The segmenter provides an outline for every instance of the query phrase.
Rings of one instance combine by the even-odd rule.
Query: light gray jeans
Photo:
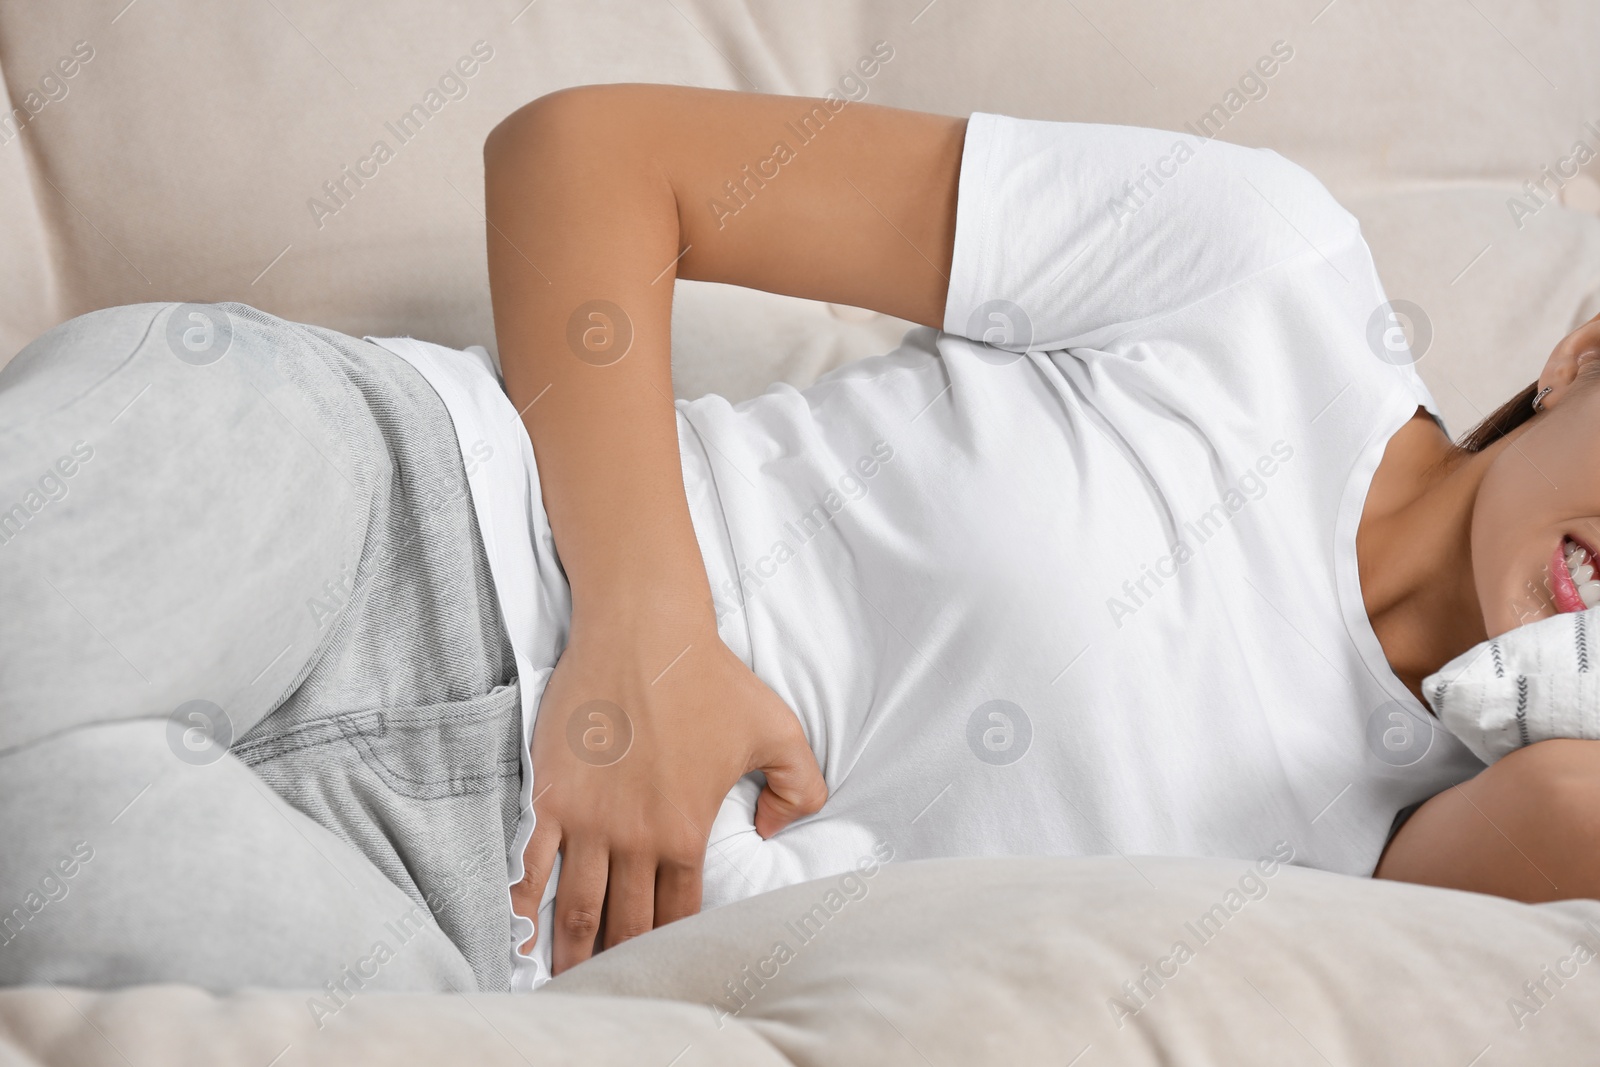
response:
[[[243,305],[144,304],[89,313],[49,331],[0,372],[0,984],[52,982],[93,987],[180,981],[220,990],[252,985],[326,989],[330,1011],[363,990],[504,990],[510,969],[506,854],[518,816],[520,712],[517,680],[447,410],[406,362],[367,342],[274,318]]]

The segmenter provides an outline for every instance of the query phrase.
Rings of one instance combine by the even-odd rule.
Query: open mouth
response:
[[[1592,547],[1570,536],[1565,536],[1554,551],[1549,566],[1552,590],[1557,610],[1563,613],[1576,612],[1600,605],[1600,558]]]

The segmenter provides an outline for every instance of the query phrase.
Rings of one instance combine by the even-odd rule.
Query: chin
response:
[[[1495,596],[1480,596],[1480,608],[1487,638],[1493,638],[1521,626],[1548,618],[1560,613],[1553,592],[1547,567],[1542,566],[1537,570],[1538,578],[1522,578],[1506,577],[1497,582],[1483,582],[1478,589],[1498,588],[1501,592]],[[1519,568],[1519,573],[1526,575],[1530,572],[1528,568]]]

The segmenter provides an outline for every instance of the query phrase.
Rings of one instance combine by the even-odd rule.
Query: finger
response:
[[[659,926],[695,914],[701,909],[702,897],[703,849],[701,855],[693,864],[662,863],[657,869],[655,893],[655,925]]]
[[[600,925],[608,875],[608,852],[603,848],[575,844],[569,840],[565,845],[555,901],[554,926],[552,932],[553,954],[552,974],[560,974],[566,969],[591,957]]]
[[[513,885],[510,892],[513,912],[533,922],[537,933],[539,909],[558,853],[561,839],[561,829],[552,816],[537,817],[535,828],[523,855],[524,873],[522,879]],[[525,954],[531,951],[535,939],[530,939],[519,948]]]
[[[656,872],[655,859],[651,857],[612,852],[605,910],[603,946],[608,949],[630,938],[649,931],[653,925]]]
[[[765,773],[767,782],[758,798],[754,828],[763,839],[771,836],[798,818],[818,812],[827,799],[828,789],[814,755],[796,722],[792,729],[786,729],[776,749],[756,767]]]

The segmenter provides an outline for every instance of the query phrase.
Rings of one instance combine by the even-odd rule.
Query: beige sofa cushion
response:
[[[1267,877],[1244,861],[1113,856],[1085,859],[997,858],[913,862],[885,866],[849,899],[836,877],[781,890],[673,925],[612,950],[554,980],[550,991],[671,997],[754,1029],[796,1064],[835,1067],[884,1064],[1243,1064],[1458,1065],[1595,1063],[1599,1050],[1600,901],[1527,906],[1491,897],[1279,866]],[[1526,994],[1523,982],[1547,981],[1543,1005]],[[1549,982],[1545,966],[1569,975]]]
[[[247,992],[218,996],[186,986],[144,986],[115,994],[48,988],[0,991],[0,1065],[55,1067],[439,1067],[452,1064],[557,1067],[664,1067],[689,1048],[696,1053],[677,1060],[675,1067],[784,1067],[789,1061],[748,1028],[718,1028],[704,1008],[667,1001],[551,995],[473,994],[369,994],[358,996],[319,1029],[306,1005],[311,992]]]
[[[532,995],[360,994],[318,1030],[303,992],[250,992],[220,997],[185,987],[150,987],[103,995],[46,988],[0,991],[0,1063],[231,1067],[394,1067],[437,1063],[716,1065],[794,1064],[813,1067],[1040,1064],[1119,1067],[1328,1064],[1379,1067],[1593,1064],[1600,1039],[1594,992],[1600,982],[1600,901],[1528,906],[1490,897],[1235,860],[1099,857],[963,859],[892,864],[848,883],[839,876],[781,890],[687,919],[610,950]]]

